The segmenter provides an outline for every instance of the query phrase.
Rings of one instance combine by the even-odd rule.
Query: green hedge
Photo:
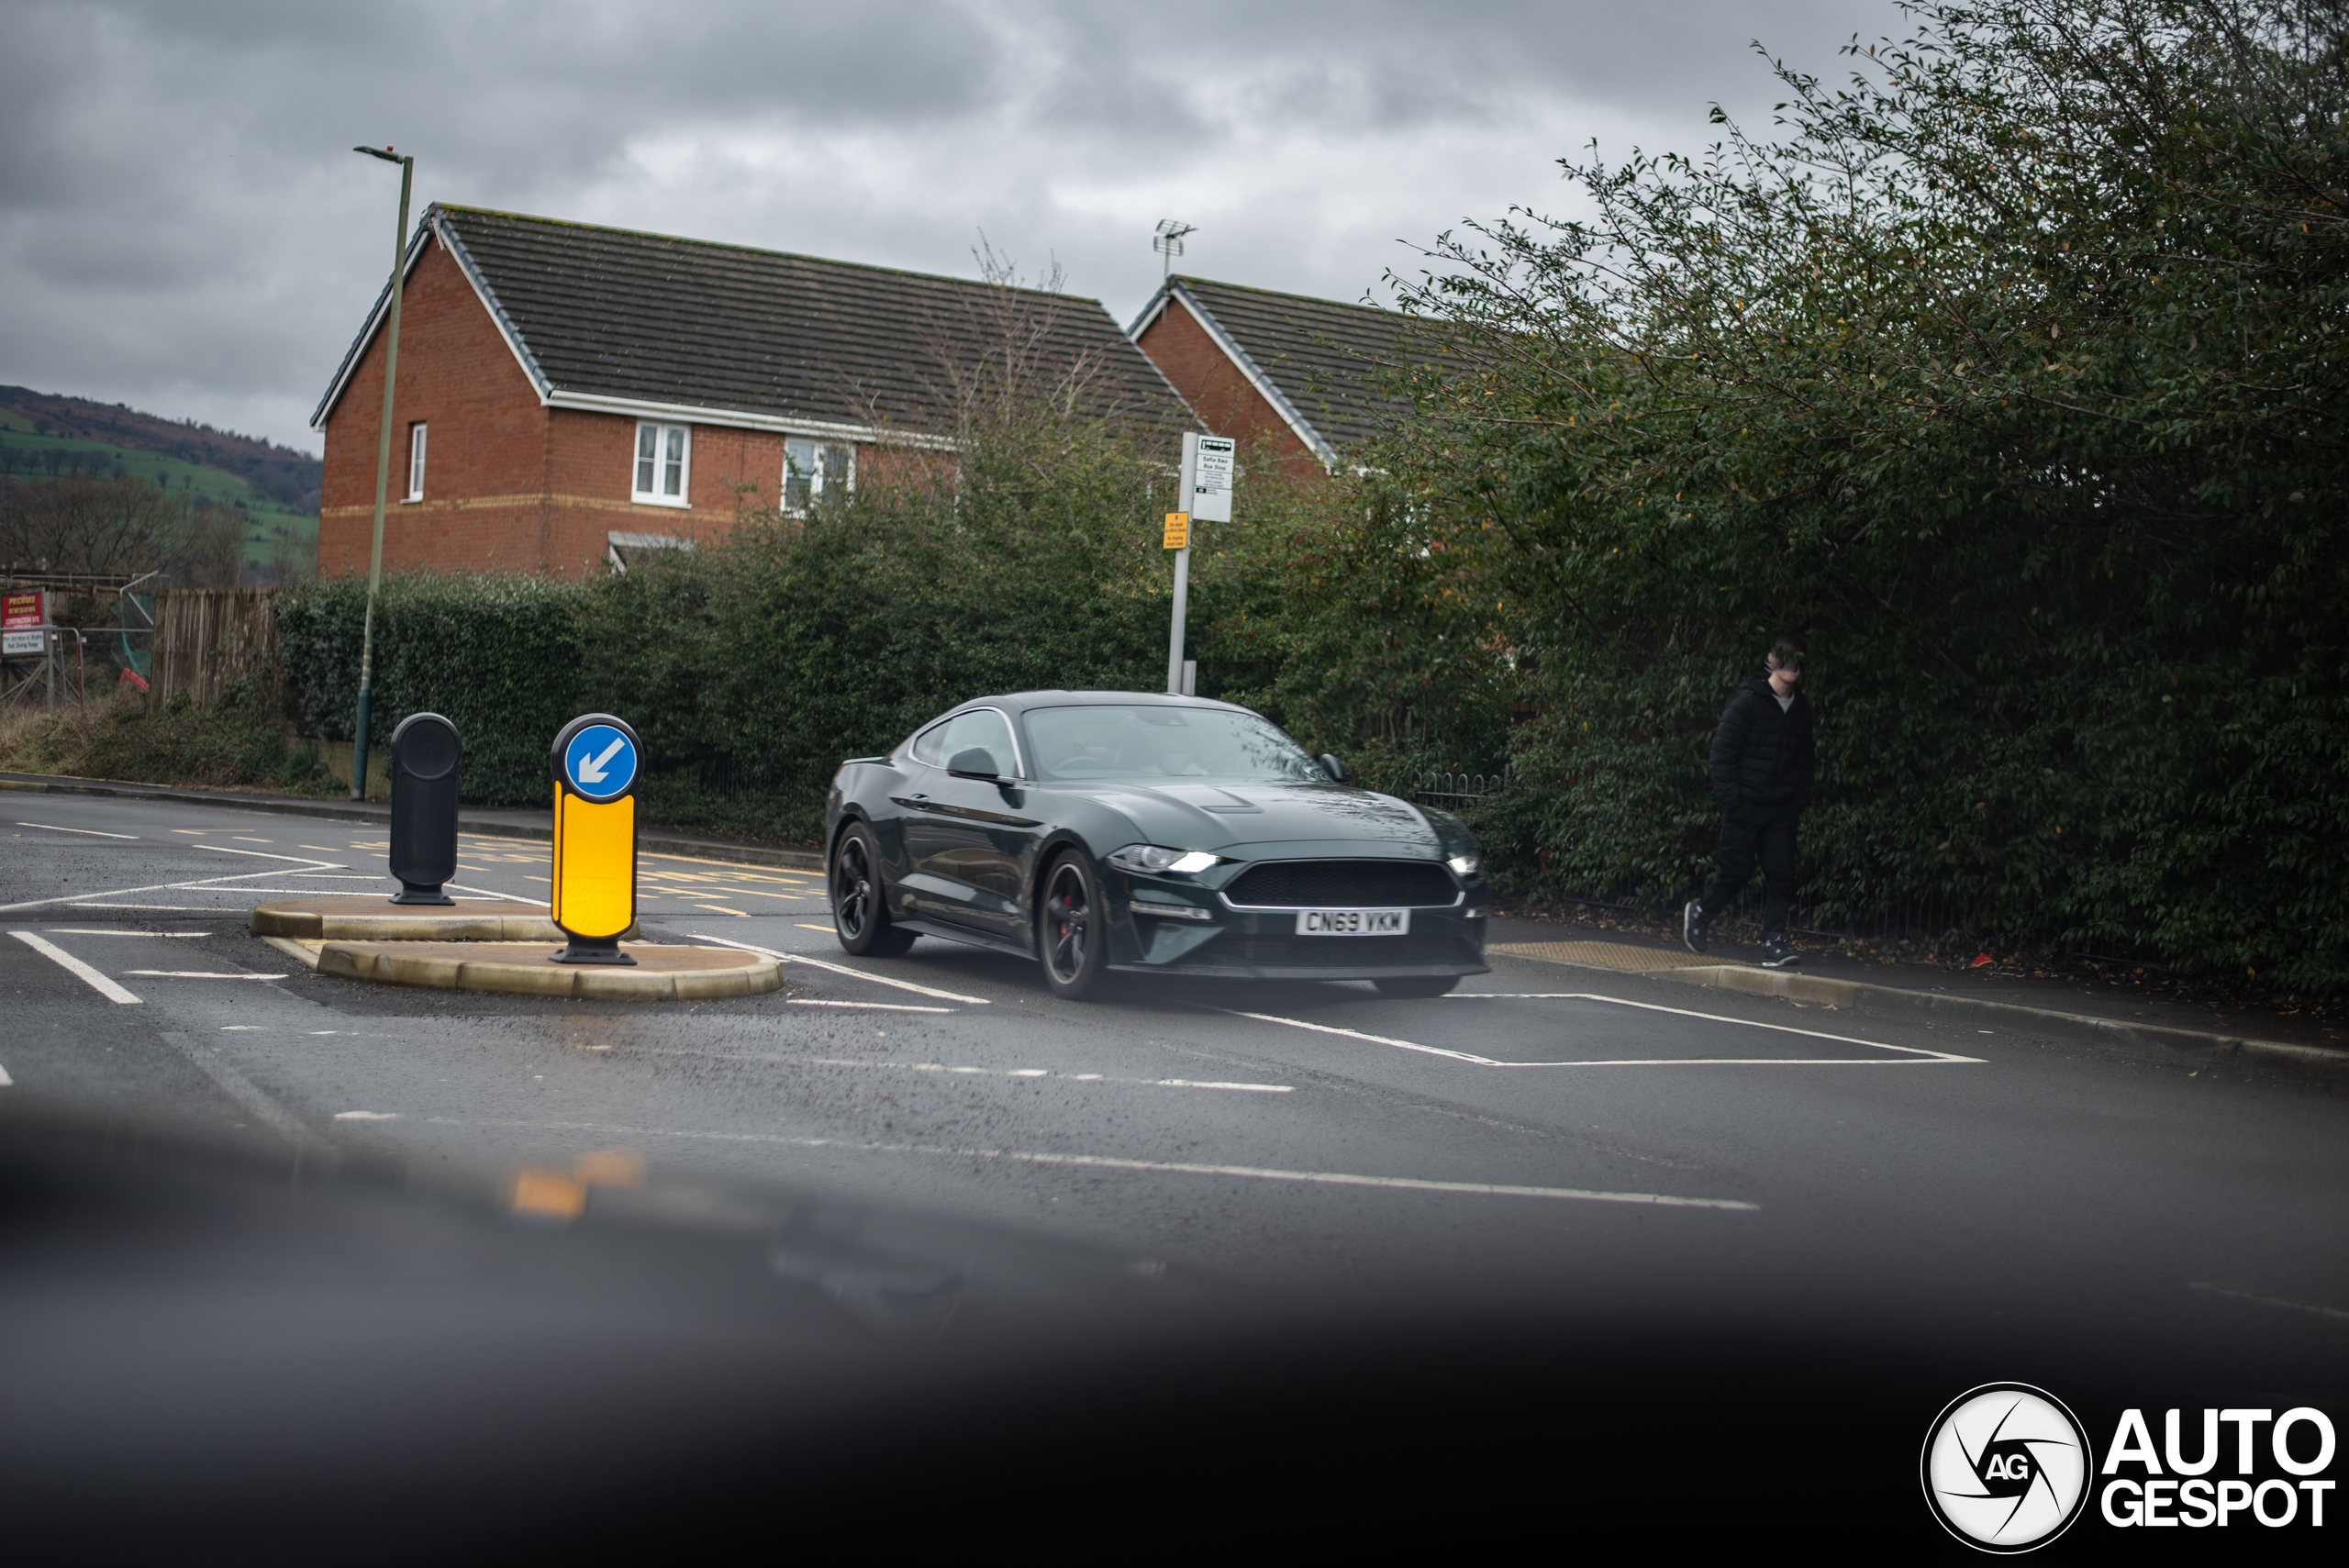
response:
[[[560,726],[583,708],[583,586],[577,583],[509,573],[413,573],[386,575],[377,600],[370,746],[382,747],[401,719],[417,711],[438,711],[456,724],[465,742],[462,790],[469,800],[493,804],[544,804],[549,798],[548,747]],[[348,740],[354,724],[366,595],[365,578],[355,575],[282,591],[274,599],[285,673],[310,735]]]
[[[2337,175],[2349,102],[2332,13],[2205,0],[2136,9],[2090,0],[1920,6],[1912,39],[1833,85],[1789,72],[1770,146],[1728,131],[1719,157],[1567,167],[1598,222],[1516,219],[1463,237],[1417,303],[1456,322],[1447,375],[1418,384],[1419,418],[1381,460],[1449,539],[1541,716],[1514,738],[1521,794],[1481,819],[1501,871],[1523,887],[1680,899],[1700,884],[1717,821],[1704,757],[1721,705],[1778,632],[1807,637],[1820,731],[1820,788],[1803,836],[1810,919],[1849,923],[1944,910],[1952,929],[2010,947],[2078,945],[2314,991],[2349,984],[2349,893],[2332,851],[2349,806],[2349,559],[2339,524],[2349,484],[2338,433],[2349,425],[2349,217],[2305,195]]]
[[[826,789],[842,757],[884,751],[944,708],[982,693],[1056,687],[1156,690],[1163,686],[1172,562],[1158,539],[1171,488],[1167,445],[1026,409],[975,425],[955,467],[873,477],[850,500],[803,517],[754,514],[720,543],[576,583],[490,573],[386,577],[377,612],[373,727],[378,744],[411,711],[441,711],[466,736],[465,795],[495,804],[545,800],[547,742],[577,712],[602,708],[631,722],[647,749],[641,798],[655,819],[801,840],[818,832]],[[1271,452],[1252,454],[1233,524],[1203,526],[1194,552],[1189,651],[1200,662],[1203,692],[1259,706],[1315,748],[1346,754],[1372,782],[1402,788],[1419,766],[1480,763],[1500,747],[1505,694],[1461,606],[1452,575],[1407,514],[1350,478],[1311,487],[1284,484]],[[283,593],[277,602],[286,669],[312,734],[340,740],[352,724],[365,584],[355,576]]]

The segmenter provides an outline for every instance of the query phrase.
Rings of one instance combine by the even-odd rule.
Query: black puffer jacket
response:
[[[1751,677],[1727,705],[1710,747],[1709,768],[1714,791],[1725,814],[1760,807],[1790,806],[1798,809],[1808,805],[1812,793],[1815,762],[1812,714],[1806,697],[1798,690],[1789,707],[1782,710],[1765,672]]]

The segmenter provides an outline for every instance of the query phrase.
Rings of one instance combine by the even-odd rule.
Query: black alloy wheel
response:
[[[1058,996],[1078,1000],[1093,988],[1106,966],[1107,939],[1098,891],[1085,857],[1076,851],[1064,851],[1048,870],[1038,908],[1038,950],[1049,988]]]
[[[831,901],[837,935],[845,951],[856,956],[896,956],[910,949],[915,935],[896,929],[889,920],[878,868],[879,857],[869,828],[859,823],[843,834],[835,851],[830,880]]]
[[[1460,976],[1413,976],[1377,977],[1373,983],[1383,995],[1392,998],[1431,998],[1443,995],[1453,991],[1459,983]]]

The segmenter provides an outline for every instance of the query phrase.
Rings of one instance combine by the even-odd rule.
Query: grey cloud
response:
[[[1149,225],[1167,215],[1201,223],[1187,265],[1213,275],[1343,298],[1355,298],[1441,228],[1556,196],[1555,160],[1590,139],[1695,148],[1709,100],[1765,118],[1772,85],[1748,39],[1830,72],[1844,36],[1898,29],[1889,0],[1425,6],[1391,0],[1308,6],[1206,0],[1175,10],[1137,4],[890,0],[884,4],[313,3],[33,0],[0,10],[0,379],[224,421],[227,410],[308,446],[307,412],[378,285],[390,251],[395,174],[346,149],[389,140],[419,157],[417,204],[447,199],[965,274],[979,228],[1035,271],[1057,254],[1075,290],[1128,311],[1156,281]]]

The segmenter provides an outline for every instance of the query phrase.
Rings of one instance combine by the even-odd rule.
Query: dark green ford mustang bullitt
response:
[[[1483,973],[1488,893],[1475,837],[1455,817],[1353,785],[1335,758],[1313,759],[1273,724],[1245,708],[1199,698],[1137,693],[1045,691],[974,699],[923,727],[888,756],[848,760],[832,783],[827,816],[830,898],[841,942],[852,955],[902,953],[920,933],[1038,958],[1053,993],[1080,997],[1108,970],[1260,978],[1372,981],[1389,996],[1441,995],[1464,975]]]

